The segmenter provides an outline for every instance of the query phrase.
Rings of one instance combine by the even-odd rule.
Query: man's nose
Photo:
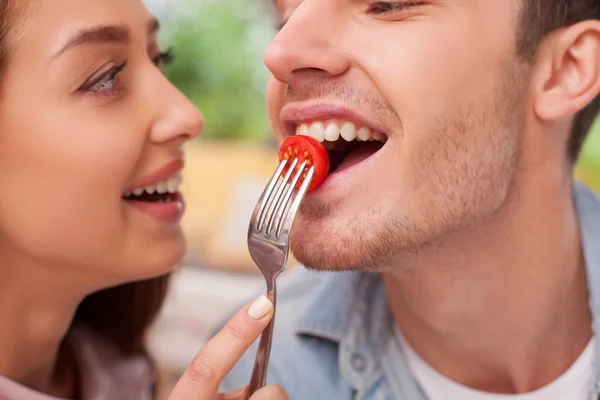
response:
[[[343,74],[350,66],[349,57],[341,45],[344,33],[342,29],[342,19],[330,0],[304,0],[293,13],[281,30],[267,48],[264,57],[265,64],[277,80],[293,85],[308,72],[312,75],[335,76]]]

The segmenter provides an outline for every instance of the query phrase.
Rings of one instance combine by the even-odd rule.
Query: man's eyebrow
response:
[[[125,25],[105,25],[83,30],[72,36],[67,42],[52,58],[55,59],[69,50],[80,45],[87,44],[98,43],[119,42],[126,43],[129,41],[130,33],[129,28]],[[155,18],[151,18],[148,23],[148,35],[154,34],[160,29],[160,22]]]
[[[75,47],[85,44],[115,42],[121,42],[125,43],[129,41],[129,30],[127,26],[121,25],[109,25],[105,26],[100,26],[80,31],[71,37],[67,42],[52,58],[54,59],[65,53],[67,51]]]

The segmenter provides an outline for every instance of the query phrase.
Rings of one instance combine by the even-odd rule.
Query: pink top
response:
[[[152,385],[154,381],[149,361],[143,357],[126,358],[120,355],[114,346],[88,329],[79,327],[71,332],[68,339],[74,351],[80,375],[80,387],[83,400],[152,400]],[[0,400],[64,400],[34,391],[5,377],[0,376]]]

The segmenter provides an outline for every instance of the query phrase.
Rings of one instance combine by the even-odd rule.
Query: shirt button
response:
[[[364,372],[366,368],[366,362],[365,357],[359,354],[353,354],[351,358],[351,365],[354,370],[358,372]]]

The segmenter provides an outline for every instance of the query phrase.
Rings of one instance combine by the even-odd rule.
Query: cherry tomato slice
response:
[[[298,157],[298,166],[307,160],[307,168],[305,174],[311,166],[315,167],[313,179],[308,189],[308,193],[321,185],[328,175],[329,169],[329,156],[327,151],[321,143],[312,137],[300,135],[296,135],[287,138],[283,143],[279,152],[279,160],[289,159],[294,157]]]

